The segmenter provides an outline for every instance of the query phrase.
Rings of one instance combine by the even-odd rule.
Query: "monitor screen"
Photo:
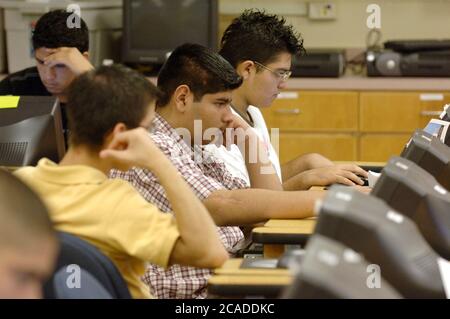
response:
[[[447,135],[448,129],[450,122],[445,121],[436,119],[431,119],[430,121],[424,129],[424,131],[438,138],[444,143]]]
[[[353,188],[342,186],[333,186],[319,205],[319,213],[315,233],[328,237],[342,243],[350,248],[363,255],[368,262],[378,265],[384,278],[406,298],[445,298],[445,293],[438,264],[439,257],[421,235],[415,223],[389,206],[381,199],[361,193]]]
[[[147,63],[162,64],[171,52],[178,46],[187,42],[200,44],[217,50],[217,27],[218,15],[217,0],[173,0],[169,1],[155,0],[130,0],[124,2],[124,26],[123,61],[131,63]]]
[[[17,167],[29,165],[36,165],[41,158],[46,157],[58,163],[65,153],[65,146],[60,107],[58,100],[54,97],[48,96],[34,96],[12,97],[0,97],[0,166]],[[11,105],[11,100],[15,101]]]

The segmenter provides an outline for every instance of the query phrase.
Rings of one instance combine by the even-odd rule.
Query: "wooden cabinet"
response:
[[[322,133],[317,134],[311,133],[281,133],[280,138],[279,153],[281,162],[283,163],[293,159],[302,154],[309,153],[318,153],[337,161],[357,161],[357,137],[351,134],[334,133],[336,134]]]
[[[359,141],[359,146],[360,154],[358,158],[359,161],[378,162],[385,162],[394,155],[400,155],[401,152],[410,138],[413,132],[405,134],[361,134]]]
[[[442,110],[443,105],[450,102],[450,94],[440,93],[400,92],[360,92],[360,128],[361,132],[396,132],[409,133],[420,127],[424,127],[432,117],[437,117]]]
[[[414,130],[425,127],[431,118],[437,118],[442,111],[443,104],[450,103],[450,93],[440,92],[361,92],[359,105],[360,109],[360,130],[361,134],[359,148],[360,151],[358,159],[362,161],[386,161],[393,155],[399,155],[404,146],[408,141]]]
[[[273,127],[277,127],[284,131],[298,131],[329,132],[356,131],[358,127],[358,92],[335,92],[331,91],[321,92],[304,92],[288,91],[282,93],[275,101],[271,107],[263,110],[264,116],[267,122]]]
[[[269,128],[279,128],[279,146],[280,162],[284,163],[302,154],[314,152],[322,154],[335,161],[387,161],[392,155],[399,155],[415,129],[424,128],[431,118],[436,118],[442,110],[443,105],[450,102],[450,92],[411,92],[389,91],[382,92],[370,91],[301,91],[292,90],[283,92],[270,108],[262,110]]]
[[[270,108],[262,110],[269,128],[279,128],[280,162],[285,163],[301,154],[315,152],[322,154],[333,160],[357,160],[357,138],[355,134],[358,129],[358,92],[330,91],[286,91],[281,94]]]

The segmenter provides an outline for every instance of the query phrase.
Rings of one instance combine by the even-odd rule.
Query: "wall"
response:
[[[337,19],[329,21],[318,21],[311,20],[304,14],[305,3],[312,1],[302,0],[220,0],[221,23],[220,27],[222,31],[233,17],[246,8],[266,8],[268,12],[281,14],[287,18],[304,37],[306,48],[328,48],[332,47],[345,48],[364,48],[368,30],[366,23],[369,13],[365,13],[367,6],[372,3],[378,4],[381,9],[381,30],[383,37],[382,41],[394,39],[450,38],[450,0],[331,0],[337,5]]]

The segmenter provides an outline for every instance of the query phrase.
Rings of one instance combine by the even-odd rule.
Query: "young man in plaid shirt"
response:
[[[242,80],[231,65],[219,55],[202,46],[193,44],[186,44],[176,48],[161,70],[158,79],[158,86],[165,96],[158,101],[157,114],[151,130],[154,142],[165,154],[208,209],[219,228],[220,236],[225,247],[231,255],[244,246],[244,236],[239,226],[253,225],[274,218],[301,218],[313,216],[314,202],[324,196],[324,191],[305,191],[283,192],[275,171],[264,151],[258,152],[265,147],[247,123],[231,112],[230,106],[233,91],[241,85]],[[144,280],[149,284],[152,294],[159,298],[206,298],[206,285],[212,270],[175,265],[166,270],[149,264]],[[233,176],[227,170],[224,162],[216,159],[203,149],[203,145],[213,142],[218,143],[227,128],[246,130],[245,138],[235,140],[245,159],[252,189],[241,179]],[[163,188],[152,173],[144,169],[135,168],[126,172],[112,171],[110,177],[124,179],[132,183],[144,198],[158,206],[161,211],[169,212],[171,207]],[[252,145],[257,148],[256,156],[252,156],[250,149]]]

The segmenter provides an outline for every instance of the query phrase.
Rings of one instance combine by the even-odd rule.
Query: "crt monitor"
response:
[[[449,146],[450,146],[450,129],[449,131],[450,122],[438,119],[431,119],[430,121],[424,129],[424,131],[436,137],[443,143]]]
[[[422,130],[416,130],[410,140],[405,147],[400,156],[413,162],[435,177],[440,184],[448,190],[450,190],[450,148],[444,144],[435,136]]]
[[[404,158],[398,157],[392,157],[384,168],[376,184],[372,190],[371,195],[375,196],[382,199],[393,208],[415,221],[422,234],[437,253],[446,259],[450,260],[450,193],[436,181],[434,177],[412,162]]]
[[[13,97],[10,96],[6,97],[0,97],[0,166],[17,167],[31,165],[36,165],[41,158],[46,157],[58,163],[65,153],[65,145],[63,132],[60,106],[57,98],[49,96],[31,96]]]
[[[123,27],[124,31],[123,38],[122,62],[129,63],[162,65],[170,53],[178,46],[187,42],[200,44],[215,50],[218,48],[218,0],[172,0],[168,1],[154,0],[131,0],[123,2]]]
[[[318,219],[315,230],[315,234],[320,234],[335,240],[362,254],[368,262],[378,265],[384,278],[405,298],[445,298],[445,292],[442,281],[438,261],[439,257],[421,235],[415,223],[390,207],[381,199],[364,194],[353,188],[342,186],[333,186],[318,206]]]
[[[450,104],[446,104],[444,107],[442,112],[440,116],[440,119],[446,121],[450,121]]]
[[[281,298],[286,299],[374,299],[397,299],[402,297],[382,276],[374,273],[379,269],[368,263],[362,255],[357,253],[343,244],[329,238],[317,234],[312,236],[308,242],[305,255],[302,262],[298,267],[298,271],[292,284],[282,293]],[[373,278],[368,278],[373,271]]]

